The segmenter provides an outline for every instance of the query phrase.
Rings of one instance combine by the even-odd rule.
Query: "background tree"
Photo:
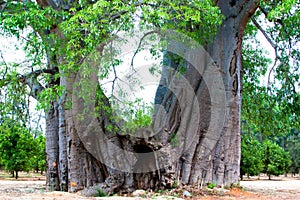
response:
[[[298,130],[293,128],[289,133],[277,134],[270,137],[270,141],[271,140],[275,142],[286,151],[288,151],[291,157],[291,163],[292,161],[291,168],[291,169],[287,171],[293,174],[299,173],[299,158],[300,154],[299,149],[299,142],[300,144],[299,137],[299,132]]]
[[[290,156],[288,152],[285,152],[282,148],[275,144],[270,141],[266,140],[263,144],[264,154],[264,161],[263,159],[264,165],[264,171],[268,176],[270,181],[271,179],[271,175],[273,175],[277,176],[281,174],[282,174],[288,170],[291,164]]]
[[[243,175],[251,176],[259,175],[263,170],[264,168],[263,157],[264,159],[264,150],[260,142],[251,136],[252,135],[243,134],[242,136],[241,151],[241,169],[240,167],[241,173],[240,171],[241,180],[243,179]]]
[[[243,60],[243,87],[242,132],[253,136],[261,142],[268,139],[279,145],[285,150],[290,152],[292,163],[297,162],[297,152],[288,150],[294,147],[286,141],[290,137],[291,132],[299,127],[298,111],[296,109],[299,96],[299,91],[296,86],[299,81],[299,56],[296,56],[298,49],[295,44],[299,43],[298,33],[294,32],[290,35],[286,34],[288,28],[284,24],[299,20],[297,16],[291,16],[292,12],[284,14],[280,14],[279,9],[287,9],[289,5],[282,2],[282,6],[278,6],[272,12],[268,9],[273,6],[268,4],[266,8],[260,7],[259,11],[251,18],[251,22],[247,26],[245,38]],[[265,48],[265,45],[258,41],[257,37],[259,32],[273,48],[271,52]],[[257,16],[261,14],[268,16],[267,21]],[[270,26],[270,21],[274,21],[276,26]],[[286,16],[286,21],[279,17]],[[290,77],[293,81],[289,81]]]
[[[11,172],[15,172],[15,178],[18,179],[18,172],[23,171],[28,171],[32,169],[32,159],[34,155],[34,150],[35,146],[33,137],[26,128],[19,125],[17,125],[10,127],[1,127],[1,131],[0,136],[1,140],[0,145],[0,155],[2,159],[2,164],[4,165],[4,169]]]
[[[39,172],[39,170],[42,175],[46,170],[46,150],[45,146],[46,142],[45,137],[41,135],[38,136],[38,137],[34,139],[34,155],[32,158],[32,169],[33,169],[37,172]]]

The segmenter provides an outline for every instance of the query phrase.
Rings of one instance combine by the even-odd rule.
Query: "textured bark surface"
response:
[[[47,184],[50,188],[50,190],[59,190],[59,170],[58,166],[59,150],[59,145],[58,140],[59,142],[58,131],[58,116],[57,103],[53,101],[52,107],[46,114],[46,142],[47,164]]]
[[[233,183],[237,185],[238,181],[240,164],[240,140],[241,100],[241,70],[242,66],[241,59],[242,50],[241,52],[243,34],[248,20],[258,7],[259,1],[244,0],[246,1],[219,1],[217,5],[221,8],[222,14],[226,17],[221,27],[218,32],[215,40],[208,49],[209,54],[213,59],[221,68],[224,73],[224,80],[226,92],[226,101],[227,105],[226,116],[226,122],[223,128],[222,134],[213,152],[214,157],[211,169],[212,171],[212,182],[215,182],[219,184],[229,185]]]
[[[252,0],[235,1],[231,0],[215,1],[225,16],[223,23],[219,29],[215,38],[206,48],[214,63],[202,63],[207,66],[208,74],[202,76],[192,67],[193,63],[186,63],[187,70],[184,75],[196,96],[191,99],[187,98],[184,82],[176,77],[175,73],[164,68],[155,99],[156,107],[152,127],[156,134],[152,137],[147,137],[148,131],[143,131],[143,138],[132,138],[128,135],[120,135],[118,130],[112,131],[108,129],[109,125],[116,125],[107,114],[106,109],[100,106],[98,117],[92,117],[83,111],[88,106],[94,106],[101,101],[103,105],[110,107],[105,95],[98,99],[91,95],[92,104],[85,105],[79,95],[74,95],[75,82],[81,79],[80,74],[71,71],[67,77],[62,77],[60,84],[68,90],[59,103],[54,102],[52,108],[47,114],[47,184],[58,190],[67,190],[72,192],[92,186],[96,186],[108,192],[124,191],[129,193],[133,188],[154,189],[171,187],[177,184],[201,184],[211,182],[221,185],[237,184],[239,176],[240,148],[241,76],[241,46],[244,28],[249,18],[257,8],[258,1]],[[212,114],[212,106],[217,102],[212,102],[212,95],[218,95],[219,88],[210,88],[211,83],[215,81],[210,79],[209,73],[219,73],[225,88],[225,116],[223,125],[211,128],[209,125],[220,111],[216,108]],[[66,10],[69,6],[64,3],[48,1],[37,1],[44,6],[52,6],[56,8],[63,6]],[[180,66],[170,57],[167,61],[167,66],[173,68],[176,72]],[[72,107],[68,109],[64,106],[64,102],[72,98]],[[199,124],[194,114],[196,108],[201,114]],[[96,75],[91,75],[90,79],[97,86],[98,82]],[[218,72],[209,70],[210,65],[217,66]],[[175,137],[184,142],[180,144],[173,143]],[[184,102],[188,105],[185,110],[179,103]],[[83,116],[85,120],[77,120],[78,115]],[[163,107],[166,113],[162,113],[159,106]],[[221,133],[214,135],[214,130]],[[98,91],[96,86],[92,91]],[[196,102],[200,102],[199,106]]]
[[[180,171],[175,171],[172,180],[178,180],[182,183],[187,184],[199,184],[211,182],[221,185],[237,184],[239,176],[240,156],[240,123],[241,101],[241,79],[240,75],[241,69],[241,48],[243,33],[247,22],[249,18],[255,11],[258,5],[258,1],[217,1],[217,4],[220,8],[225,18],[222,25],[219,29],[213,42],[208,45],[207,50],[210,56],[213,60],[217,68],[220,69],[225,88],[225,108],[224,124],[221,128],[221,135],[211,135],[212,132],[208,131],[210,123],[214,120],[211,110],[212,103],[211,100],[212,93],[204,80],[187,64],[187,71],[185,76],[193,87],[200,103],[199,108],[201,116],[201,124],[192,124],[189,127],[189,122],[183,120],[184,113],[189,111],[180,111],[180,107],[178,104],[178,98],[167,89],[171,87],[174,76],[167,72],[162,74],[162,78],[156,96],[156,103],[161,104],[167,111],[167,116],[157,121],[165,124],[159,124],[158,127],[165,127],[166,132],[159,136],[159,141],[166,141],[171,136],[167,133],[176,133],[179,127],[186,126],[186,132],[196,131],[197,133],[192,142],[187,149],[184,149],[180,160],[174,162],[172,167]],[[170,60],[168,66],[176,69],[176,64]],[[160,117],[161,113],[156,113],[156,117]]]

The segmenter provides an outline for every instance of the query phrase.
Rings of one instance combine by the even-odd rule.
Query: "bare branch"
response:
[[[269,92],[271,88],[270,83],[271,85],[271,74],[276,66],[277,64],[278,59],[276,56],[275,61],[272,67],[269,72],[268,76],[267,89]]]
[[[267,19],[268,13],[268,11],[264,8],[260,6],[259,7],[259,11],[260,9]]]
[[[256,20],[252,15],[251,19],[254,24],[261,32],[270,44],[275,50],[276,52],[278,47],[276,44],[275,44],[265,31]]]
[[[158,32],[157,30],[153,30],[153,31],[148,32],[144,34],[142,38],[140,40],[137,48],[136,51],[135,51],[133,56],[131,60],[130,68],[134,70],[135,72],[133,65],[133,64],[135,57],[139,51],[143,41],[147,36],[155,33],[159,33]]]
[[[266,32],[260,25],[252,15],[251,19],[254,24],[260,31],[264,36],[269,43],[273,48],[275,53],[275,60],[273,65],[269,72],[268,77],[267,89],[269,90],[270,89],[271,79],[271,75],[275,68],[277,64],[278,59],[279,61],[278,49],[279,49],[278,45],[273,42],[273,41]]]
[[[3,74],[2,79],[4,79],[7,73],[8,67],[8,66],[3,56],[2,50],[1,52],[1,57],[3,61],[5,66],[5,70]]]
[[[118,78],[114,63],[113,58],[113,49],[112,44],[113,46],[113,41],[111,41],[110,44],[110,55],[111,63],[113,68],[114,78],[112,82],[112,89],[111,94],[113,94],[115,86],[115,82]]]

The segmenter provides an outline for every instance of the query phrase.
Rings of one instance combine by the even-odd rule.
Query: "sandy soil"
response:
[[[261,177],[258,181],[256,176],[250,180],[243,181],[239,184],[245,189],[232,189],[228,192],[223,195],[210,195],[190,198],[188,199],[226,200],[245,199],[249,200],[254,199],[266,200],[271,199],[279,200],[284,199],[288,200],[291,199],[300,199],[300,178],[298,177],[291,178],[277,177],[270,181],[265,177]],[[91,197],[89,198],[80,196],[79,194],[74,194],[63,192],[47,192],[45,189],[45,181],[41,177],[31,178],[22,178],[19,180],[15,180],[6,178],[4,179],[0,177],[0,200],[24,200],[59,200],[92,199],[106,199],[108,198],[101,198]],[[124,199],[124,197],[110,197],[109,199]],[[139,199],[131,197],[127,199]],[[162,199],[172,199],[163,197]]]
[[[300,180],[299,176],[291,178],[292,177],[286,177],[280,176],[282,177],[272,177],[272,180],[268,180],[268,178],[266,177],[260,177],[260,180],[254,179],[246,181],[241,181],[240,185],[247,191],[251,191],[262,195],[266,195],[272,197],[269,199],[294,199],[292,200],[300,199]]]

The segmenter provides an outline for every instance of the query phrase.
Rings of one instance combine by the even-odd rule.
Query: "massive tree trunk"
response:
[[[69,72],[67,77],[61,77],[60,84],[66,88],[66,93],[59,104],[54,102],[53,106],[47,114],[47,158],[48,166],[47,179],[49,185],[58,190],[64,190],[75,191],[99,184],[99,188],[110,192],[121,191],[130,191],[134,188],[154,189],[172,187],[175,183],[190,184],[199,184],[211,182],[221,185],[237,184],[239,176],[240,150],[241,75],[241,46],[244,29],[249,18],[257,8],[258,1],[252,0],[235,1],[231,0],[215,1],[225,16],[223,23],[219,29],[216,36],[206,49],[210,58],[205,55],[184,55],[188,58],[193,56],[205,65],[204,72],[200,72],[194,67],[201,64],[186,62],[184,78],[188,83],[195,95],[186,94],[185,82],[177,78],[176,71],[180,71],[178,63],[172,60],[172,55],[167,59],[168,64],[163,71],[160,84],[155,98],[156,106],[152,126],[155,136],[147,136],[147,130],[141,130],[141,138],[120,134],[119,129],[110,129],[110,125],[119,127],[110,117],[114,113],[107,113],[107,108],[102,105],[109,107],[109,103],[103,93],[100,98],[90,95],[91,101],[86,105],[78,93],[74,95],[74,91],[82,90],[75,85],[84,79],[79,72]],[[99,115],[95,117],[86,112],[86,108],[95,108],[96,104],[101,107],[97,109]],[[98,77],[91,73],[89,78],[91,85],[98,86]],[[66,101],[72,101],[72,108],[65,107]],[[220,88],[214,88],[216,82],[225,86]],[[100,88],[92,87],[91,91],[99,92]],[[222,80],[215,80],[211,77],[220,77]],[[187,107],[182,106],[181,102],[186,102]],[[183,144],[176,144],[177,138]],[[173,71],[167,70],[167,67],[171,67]],[[175,51],[166,53],[171,55]],[[79,120],[81,116],[85,120]],[[177,46],[176,42],[172,45]],[[45,5],[53,5],[49,3]]]
[[[208,49],[208,51],[213,60],[220,66],[224,74],[223,79],[225,85],[226,95],[226,107],[227,105],[225,123],[222,132],[222,134],[214,150],[213,154],[215,157],[212,170],[214,172],[212,180],[220,184],[228,185],[234,183],[234,184],[238,183],[238,180],[240,168],[240,159],[241,149],[240,142],[241,98],[242,79],[241,74],[242,62],[242,40],[247,22],[254,13],[258,6],[259,2],[258,0],[247,0],[243,1],[219,1],[218,5],[221,9],[222,13],[225,17],[224,21],[218,32],[215,40]]]
[[[249,18],[255,11],[258,5],[258,1],[218,1],[217,4],[220,8],[225,18],[214,39],[206,48],[210,58],[199,59],[206,67],[200,76],[199,71],[194,69],[198,66],[191,62],[185,57],[187,62],[185,67],[186,71],[184,76],[195,92],[199,104],[200,124],[195,124],[192,118],[197,106],[191,96],[185,94],[180,91],[176,93],[176,89],[171,88],[175,86],[181,87],[179,90],[188,90],[184,84],[180,86],[181,82],[176,79],[177,73],[170,73],[170,67],[176,71],[180,71],[180,65],[172,60],[172,53],[179,54],[178,52],[168,52],[167,61],[167,66],[163,73],[155,99],[155,103],[161,105],[167,113],[163,114],[157,108],[154,117],[154,123],[155,130],[159,128],[163,127],[164,131],[157,136],[158,141],[168,142],[172,138],[174,133],[183,138],[182,141],[189,145],[180,150],[182,154],[178,160],[173,160],[169,167],[171,172],[163,172],[160,176],[172,177],[171,181],[178,180],[184,184],[199,184],[211,182],[221,185],[238,184],[240,161],[240,125],[241,103],[241,49],[244,30]],[[224,96],[217,91],[222,89],[215,82],[218,80],[210,80],[208,77],[221,78],[224,85]],[[180,101],[192,101],[193,108],[190,111],[189,106],[184,105],[182,109]],[[180,44],[173,44],[174,46],[179,45],[178,49],[185,51],[190,47]],[[217,98],[224,100],[224,105]],[[187,135],[194,131],[194,136]],[[213,63],[209,63],[211,58]],[[224,106],[224,111],[220,108]],[[192,139],[192,141],[187,141],[187,139]],[[221,118],[215,119],[216,116]],[[219,123],[215,122],[220,119]],[[182,100],[179,98],[186,98]]]

